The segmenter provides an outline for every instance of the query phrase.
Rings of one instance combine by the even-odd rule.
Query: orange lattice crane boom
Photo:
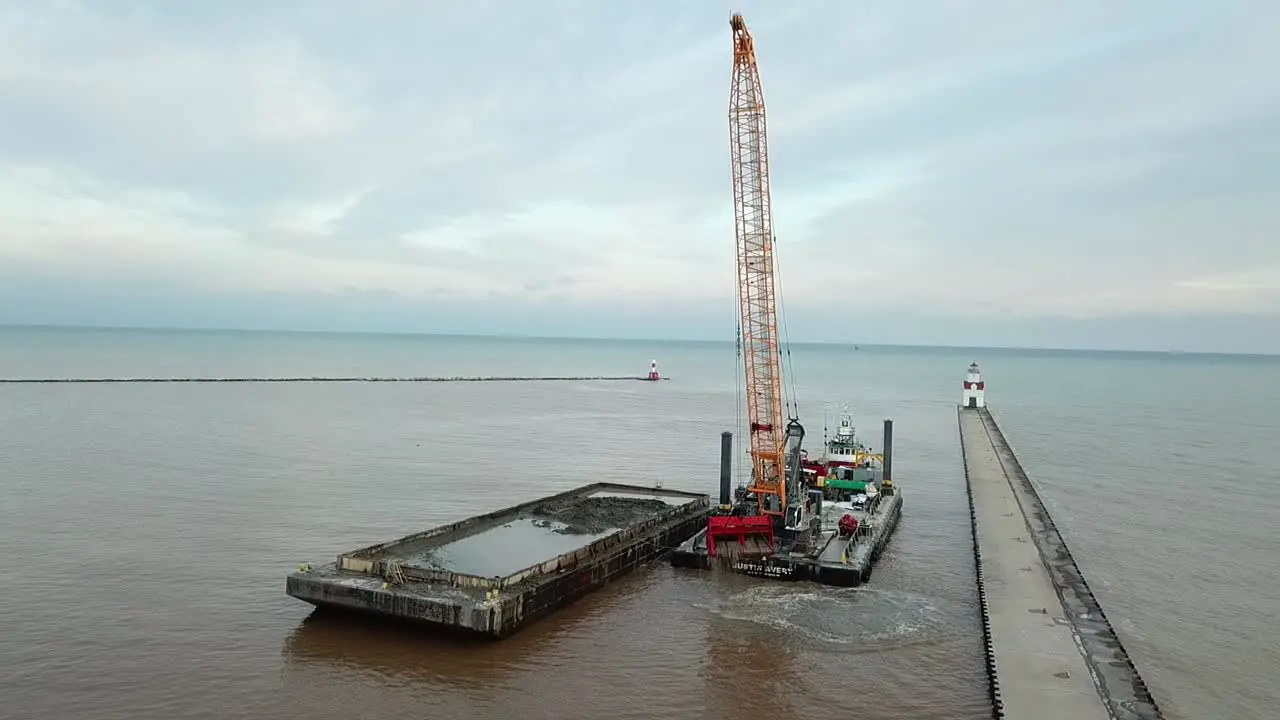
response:
[[[787,506],[786,459],[782,370],[775,285],[775,267],[765,105],[753,39],[741,14],[733,14],[730,23],[733,33],[734,61],[729,113],[733,190],[735,214],[740,311],[750,449],[754,470],[748,491],[757,495],[761,515],[784,515]]]

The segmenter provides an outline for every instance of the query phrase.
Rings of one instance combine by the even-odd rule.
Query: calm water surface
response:
[[[252,385],[0,385],[0,569],[10,581],[0,600],[0,717],[155,718],[734,718],[988,718],[966,504],[954,412],[964,367],[982,360],[996,414],[1170,718],[1265,718],[1280,700],[1275,625],[1280,604],[1280,551],[1271,531],[1280,509],[1280,475],[1271,449],[1280,365],[1268,359],[905,349],[796,347],[793,353],[801,412],[813,441],[821,437],[824,409],[850,400],[867,441],[878,447],[880,418],[895,418],[896,472],[907,495],[906,515],[869,588],[845,590],[675,570],[660,564],[619,582],[498,646],[441,641],[389,626],[316,615],[283,593],[283,577],[299,563],[603,478],[715,492],[719,432],[735,424],[735,357],[724,345],[292,335],[0,331],[0,376],[640,374],[653,356],[675,380],[662,384]],[[1212,519],[1225,504],[1234,514],[1229,522]]]

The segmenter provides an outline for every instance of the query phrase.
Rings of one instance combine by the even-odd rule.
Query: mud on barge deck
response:
[[[305,564],[286,578],[286,594],[319,607],[350,610],[502,638],[661,555],[705,526],[710,506],[709,495],[666,489],[605,483],[597,483],[339,555],[335,563],[313,567]]]

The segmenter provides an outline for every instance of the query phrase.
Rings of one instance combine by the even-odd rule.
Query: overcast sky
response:
[[[1272,74],[1280,65],[1280,3],[1272,1],[1104,0],[777,2],[302,2],[93,2],[0,0],[0,323],[68,323],[732,338],[735,290],[727,109],[731,63],[730,10],[742,11],[756,37],[768,105],[775,220],[788,322],[795,339],[1280,351],[1280,86]]]

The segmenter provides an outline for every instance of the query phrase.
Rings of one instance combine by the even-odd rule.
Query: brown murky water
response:
[[[821,438],[822,401],[857,392],[857,421],[875,445],[880,417],[894,416],[905,517],[869,587],[853,590],[773,583],[654,565],[498,645],[443,641],[393,626],[318,615],[284,594],[284,575],[298,565],[461,517],[601,479],[715,492],[719,432],[733,424],[732,361],[717,348],[674,346],[658,355],[682,377],[663,384],[0,386],[0,718],[242,718],[732,718],[974,719],[988,717],[967,512],[951,396],[969,355],[815,351],[797,356],[810,437]],[[999,391],[1002,424],[1049,503],[1077,557],[1170,720],[1262,718],[1280,697],[1272,671],[1280,659],[1272,630],[1280,597],[1278,557],[1269,527],[1280,505],[1267,443],[1279,386],[1265,382],[1272,367],[998,355],[983,367]],[[51,340],[40,355],[0,344],[0,374],[75,374],[78,365],[107,363],[102,374],[168,374],[202,362],[205,373],[246,374],[268,368],[286,374],[370,372],[468,374],[530,363],[561,372],[612,370],[650,349],[631,345],[580,347],[475,344],[446,357],[413,354],[411,342],[340,339],[356,348],[345,355],[329,340],[265,340],[229,362],[207,347],[184,354],[153,338],[145,350],[106,352],[96,340],[72,353]],[[1185,530],[1186,512],[1208,488],[1234,511],[1234,522],[1212,542]],[[1070,398],[1043,377],[1089,377]],[[877,380],[850,389],[850,372]]]
[[[962,490],[945,435],[936,459],[946,475],[910,483],[909,514],[869,589],[849,591],[806,585],[779,585],[654,565],[499,645],[442,641],[393,626],[319,614],[283,594],[283,577],[299,563],[603,477],[649,485],[659,476],[671,487],[714,486],[718,424],[714,418],[662,421],[688,400],[674,393],[576,391],[568,386],[513,386],[7,387],[4,417],[7,481],[3,570],[13,582],[0,600],[7,638],[0,650],[0,680],[11,717],[152,718],[294,717],[573,718],[723,718],[829,717],[838,707],[853,707],[861,718],[980,718],[986,709]],[[541,439],[506,457],[486,456],[485,441],[469,434],[476,427],[492,427],[499,437]],[[899,465],[903,479],[929,461],[916,442],[916,457]],[[626,453],[666,447],[643,465],[630,464]],[[470,406],[473,419],[461,424],[457,409]],[[642,426],[650,439],[629,449]]]

